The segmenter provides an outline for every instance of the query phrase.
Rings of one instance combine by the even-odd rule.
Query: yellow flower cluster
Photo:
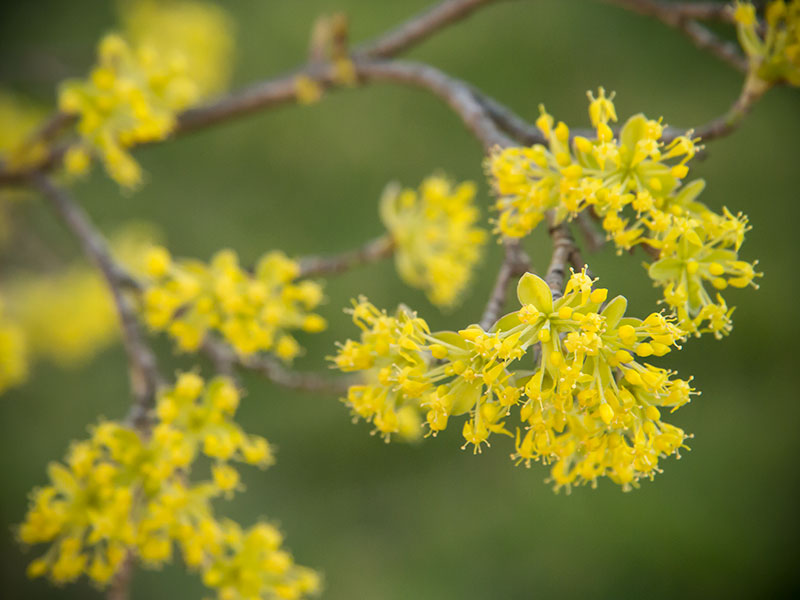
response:
[[[146,1],[134,3],[125,15],[129,28],[128,36],[109,34],[102,39],[98,48],[98,62],[86,80],[70,80],[62,85],[59,95],[59,107],[63,112],[79,115],[77,128],[83,143],[70,147],[64,158],[65,167],[70,173],[81,174],[89,168],[91,152],[100,155],[110,176],[124,187],[133,188],[142,181],[142,170],[127,149],[139,143],[163,139],[174,129],[177,113],[195,102],[204,94],[217,89],[227,80],[227,67],[232,42],[224,12],[212,5],[189,3],[159,3]]]
[[[214,3],[182,0],[128,0],[121,5],[121,20],[126,38],[137,48],[150,48],[162,61],[181,64],[185,74],[193,83],[199,97],[205,97],[224,90],[229,84],[234,48],[234,25],[229,15],[218,5]]]
[[[44,110],[31,102],[5,91],[0,90],[0,162],[6,169],[14,169],[36,162],[44,153],[44,146],[39,144],[28,145],[24,143],[42,122],[45,116]]]
[[[84,363],[115,340],[118,334],[117,316],[107,286],[95,269],[83,264],[76,264],[53,274],[21,276],[11,280],[4,290],[10,314],[22,329],[33,355],[44,358],[64,367]]]
[[[18,385],[24,381],[28,372],[28,351],[27,342],[23,331],[18,324],[6,317],[2,298],[0,298],[0,393],[11,387]]]
[[[45,145],[40,142],[31,142],[30,137],[43,121],[46,115],[45,111],[34,103],[5,90],[0,89],[0,167],[9,170],[20,169],[36,163],[45,155]],[[11,214],[13,203],[27,195],[27,190],[5,188],[0,190],[0,243],[7,242],[11,232]]]
[[[281,536],[273,526],[261,522],[246,531],[228,520],[216,520],[211,501],[222,495],[228,496],[241,487],[237,470],[231,464],[232,460],[266,468],[273,460],[267,440],[243,432],[233,419],[239,403],[239,392],[230,380],[217,377],[206,386],[199,376],[184,372],[173,387],[159,396],[153,430],[146,438],[126,424],[103,421],[91,430],[91,439],[73,443],[63,464],[51,463],[48,469],[50,484],[33,491],[29,510],[17,533],[24,544],[50,543],[49,550],[29,564],[28,572],[31,577],[47,575],[57,583],[70,582],[84,575],[101,587],[108,583],[128,555],[136,555],[146,566],[157,567],[173,559],[173,547],[177,545],[187,566],[201,572],[205,583],[219,591],[219,598],[298,598],[317,587],[317,577],[306,568],[295,566],[290,555],[281,549]],[[202,454],[212,459],[211,479],[195,483],[190,479],[194,463]]]
[[[481,214],[474,202],[475,185],[468,181],[455,186],[445,177],[436,175],[424,179],[418,191],[390,186],[381,198],[380,209],[381,218],[391,235],[396,248],[395,259],[397,269],[404,282],[424,290],[432,303],[439,306],[450,307],[456,303],[471,279],[473,269],[482,256],[482,250],[487,238],[486,231],[476,226]]]
[[[765,11],[766,27],[760,27],[756,15],[755,6],[749,2],[736,2],[735,15],[739,40],[750,61],[750,72],[766,83],[785,82],[794,86],[800,86],[800,0],[774,0],[767,5]]]
[[[748,228],[746,216],[723,209],[723,214],[715,213],[696,199],[705,186],[701,179],[681,186],[689,171],[687,163],[698,151],[697,141],[689,134],[677,137],[666,145],[662,140],[664,125],[640,114],[629,118],[616,139],[608,123],[617,119],[613,99],[601,87],[597,99],[590,93],[589,115],[596,131],[594,139],[572,135],[563,121],[554,126],[554,119],[542,109],[537,124],[550,146],[516,147],[493,151],[487,164],[498,198],[498,230],[507,236],[522,237],[532,230],[550,210],[558,223],[588,209],[600,220],[608,238],[614,242],[619,252],[642,244],[660,259],[649,268],[655,284],[664,288],[664,299],[679,318],[678,324],[688,333],[699,334],[708,330],[719,336],[730,331],[730,311],[721,295],[711,296],[705,286],[721,290],[729,286],[739,287],[754,286],[755,264],[738,260],[738,252]]]
[[[659,471],[659,458],[676,454],[687,436],[682,430],[661,420],[661,408],[676,409],[689,401],[694,391],[687,380],[673,378],[673,373],[639,360],[668,353],[684,333],[667,317],[655,312],[643,320],[623,316],[628,302],[620,295],[606,304],[607,289],[595,288],[585,271],[571,275],[564,295],[555,301],[547,284],[534,274],[525,274],[517,286],[521,309],[500,319],[488,332],[475,325],[462,330],[431,333],[425,321],[403,308],[390,317],[361,298],[353,310],[353,320],[362,330],[360,341],[347,340],[332,360],[339,370],[363,372],[363,384],[350,386],[346,400],[355,415],[372,422],[385,437],[401,430],[402,411],[412,411],[424,418],[432,434],[445,429],[451,416],[469,415],[462,429],[465,440],[477,453],[493,433],[512,436],[504,421],[514,410],[521,422],[516,431],[516,451],[512,456],[518,463],[539,460],[552,465],[551,475],[556,487],[592,482],[605,475],[627,489]]]
[[[236,253],[228,249],[218,252],[208,264],[193,260],[173,260],[165,247],[152,247],[145,258],[148,279],[143,301],[144,319],[151,328],[166,331],[175,339],[182,350],[195,351],[211,329],[220,332],[239,354],[248,355],[258,352],[272,352],[288,363],[303,350],[289,331],[319,332],[327,327],[326,319],[312,312],[324,300],[320,283],[308,280],[297,281],[299,265],[279,251],[269,252],[259,260],[252,274],[240,267]]]

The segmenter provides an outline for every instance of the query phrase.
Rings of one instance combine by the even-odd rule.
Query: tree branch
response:
[[[266,379],[278,385],[291,389],[308,392],[318,392],[339,394],[345,393],[353,381],[350,377],[326,377],[314,372],[299,372],[288,369],[272,357],[264,355],[254,355],[247,357],[239,355],[232,350],[229,345],[210,335],[204,339],[201,349],[221,372],[228,374],[232,374],[235,365],[264,375]]]
[[[509,284],[513,279],[521,276],[531,269],[530,260],[521,245],[520,240],[504,240],[504,246],[505,254],[492,291],[486,307],[480,321],[480,327],[487,331],[499,318],[505,304],[507,297]]]
[[[725,114],[700,127],[695,131],[694,135],[705,141],[723,137],[735,131],[752,109],[755,104],[768,89],[770,85],[755,77],[747,77],[739,95]]]
[[[552,214],[548,214],[549,232],[552,238],[553,250],[551,260],[544,279],[549,286],[555,298],[562,297],[569,265],[578,270],[584,267],[584,263],[580,251],[576,244],[568,225],[564,222],[554,225]]]
[[[379,261],[392,255],[394,251],[394,243],[390,236],[387,234],[369,241],[361,247],[330,256],[313,256],[303,257],[299,260],[300,266],[299,278],[304,278],[337,274],[361,265]]]
[[[162,380],[158,372],[155,356],[142,337],[134,308],[124,293],[124,287],[139,287],[128,273],[116,263],[103,239],[85,212],[66,191],[54,185],[49,178],[41,174],[35,174],[32,180],[37,189],[46,197],[69,230],[77,237],[85,254],[100,270],[109,287],[121,326],[123,344],[128,358],[129,371],[134,402],[129,418],[134,425],[141,430],[147,429],[147,414],[154,404],[156,394]]]
[[[107,600],[128,600],[130,596],[130,587],[133,574],[135,559],[132,550],[129,550],[126,556],[113,577],[109,586],[106,596]]]
[[[460,117],[467,128],[482,144],[486,150],[496,145],[505,146],[513,144],[513,140],[501,132],[484,107],[477,101],[468,84],[426,64],[407,61],[385,61],[381,62],[365,62],[355,63],[358,75],[368,81],[391,81],[425,89],[441,99]]]
[[[741,72],[747,73],[748,63],[736,44],[723,40],[704,26],[700,25],[696,20],[716,20],[734,24],[733,12],[728,4],[712,2],[689,3],[665,2],[661,0],[604,0],[608,3],[617,5],[642,15],[656,18],[665,24],[682,32],[701,50],[708,51]]]
[[[590,252],[596,252],[602,248],[606,241],[605,234],[597,229],[592,219],[591,207],[579,212],[576,219],[577,225],[581,232],[583,238],[586,242],[587,247]]]
[[[422,12],[384,34],[373,42],[368,42],[358,47],[356,55],[365,57],[384,58],[394,56],[409,48],[418,44],[445,27],[466,18],[478,9],[498,0],[446,0]]]
[[[697,20],[716,20],[731,24],[735,24],[732,7],[726,2],[666,2],[662,0],[603,0],[608,3],[614,4],[645,16],[652,16],[674,27],[678,21],[690,19]]]

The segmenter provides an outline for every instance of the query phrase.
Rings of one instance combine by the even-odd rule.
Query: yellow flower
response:
[[[46,115],[45,109],[4,90],[0,90],[0,157],[6,168],[17,168],[26,166],[36,162],[44,156],[45,147],[41,144],[29,145],[25,143],[29,137],[43,121]]]
[[[234,46],[234,27],[230,17],[218,4],[189,0],[180,0],[168,2],[161,2],[154,0],[134,0],[121,4],[121,20],[126,38],[136,47],[150,51],[166,63],[179,67],[196,90],[199,97],[205,97],[224,90],[229,83]]]
[[[0,393],[11,387],[18,385],[26,379],[28,371],[28,343],[23,329],[16,323],[7,319],[4,310],[2,298],[0,298]]]
[[[100,41],[98,48],[98,62],[85,80],[70,80],[61,85],[58,105],[63,112],[78,115],[77,130],[82,139],[82,144],[70,150],[65,158],[68,171],[80,174],[87,169],[90,152],[101,157],[109,175],[123,187],[133,188],[142,182],[142,170],[127,149],[139,143],[164,139],[174,129],[177,113],[207,95],[223,88],[227,82],[232,45],[231,26],[225,13],[214,5],[196,2],[161,3],[148,0],[137,0],[124,5],[123,18],[126,28],[125,34],[109,34]]]
[[[737,30],[740,43],[748,56],[750,64],[750,74],[767,86],[782,81],[794,86],[800,86],[800,0],[772,0],[765,9],[766,26],[760,27],[757,19],[754,5],[749,2],[737,2],[734,15],[737,22]]]
[[[272,352],[287,363],[302,353],[302,348],[289,331],[319,332],[327,327],[326,319],[312,312],[324,299],[321,286],[315,282],[307,280],[296,281],[299,265],[276,250],[261,257],[252,275],[240,266],[236,254],[228,249],[218,252],[208,265],[193,260],[173,260],[164,247],[152,247],[145,253],[143,261],[147,282],[143,306],[145,321],[154,329],[168,331],[182,350],[192,351],[197,349],[209,331],[216,330],[242,355],[264,352]]]
[[[104,421],[92,428],[89,440],[73,443],[63,464],[53,463],[48,467],[49,485],[34,490],[27,515],[17,534],[24,544],[50,543],[50,549],[31,563],[27,571],[30,577],[48,576],[57,583],[72,581],[84,574],[101,587],[109,582],[129,553],[136,553],[146,566],[155,567],[172,560],[175,545],[179,546],[188,567],[203,571],[208,586],[216,588],[214,573],[225,568],[240,569],[247,565],[255,571],[245,579],[230,578],[224,584],[248,599],[255,594],[277,594],[284,588],[292,589],[298,598],[315,589],[313,571],[293,565],[288,554],[281,548],[282,538],[274,528],[261,522],[243,534],[237,524],[227,520],[217,520],[210,501],[221,495],[229,496],[241,488],[238,471],[229,463],[234,460],[267,467],[271,460],[271,451],[265,439],[244,433],[233,420],[240,393],[229,379],[219,377],[206,384],[197,374],[182,373],[174,386],[158,397],[152,434],[146,439],[125,424]],[[202,451],[215,458],[211,481],[192,481],[192,465]],[[253,553],[238,554],[244,545],[261,554],[258,561],[249,564]],[[260,568],[259,585],[254,589],[250,582]]]
[[[642,244],[659,255],[648,271],[655,284],[664,288],[664,300],[672,308],[680,326],[687,332],[697,334],[710,331],[719,337],[731,331],[730,311],[720,312],[725,300],[715,301],[707,290],[708,285],[715,288],[755,286],[755,264],[739,261],[738,252],[748,228],[747,218],[724,209],[722,214],[716,213],[697,200],[705,185],[701,179],[682,184],[689,172],[688,163],[699,147],[690,132],[667,143],[662,142],[663,124],[639,114],[627,120],[616,139],[606,123],[617,119],[612,97],[601,88],[596,98],[590,92],[590,118],[597,131],[596,138],[575,137],[570,141],[569,129],[561,121],[553,128],[554,120],[543,109],[538,125],[549,141],[549,146],[517,147],[495,150],[488,160],[488,167],[498,199],[496,207],[500,212],[496,229],[506,236],[521,237],[528,234],[552,210],[558,223],[588,209],[596,215],[619,254]],[[710,263],[722,265],[722,271],[712,275]]]
[[[461,430],[466,442],[478,453],[496,434],[514,437],[506,422],[514,413],[518,418],[514,460],[528,464],[536,459],[551,465],[556,488],[590,482],[606,475],[626,490],[658,472],[658,459],[677,453],[686,436],[683,431],[662,421],[659,407],[677,408],[689,401],[693,392],[688,380],[675,379],[672,372],[639,360],[668,354],[685,335],[672,318],[655,312],[643,320],[625,316],[627,301],[621,295],[606,303],[608,290],[592,287],[595,282],[583,272],[572,274],[563,296],[556,300],[546,282],[529,273],[518,282],[519,310],[500,319],[488,332],[475,325],[457,331],[430,332],[422,319],[404,309],[392,318],[361,299],[353,310],[354,321],[362,330],[360,342],[348,340],[332,360],[339,370],[361,372],[363,382],[351,386],[345,399],[355,415],[370,420],[385,437],[397,432],[397,413],[412,410],[423,416],[432,435],[448,426],[451,417],[467,416]]]
[[[389,186],[381,200],[380,210],[382,221],[389,231],[396,246],[395,259],[397,270],[406,283],[424,290],[431,302],[439,306],[451,307],[457,302],[472,278],[472,272],[481,258],[487,232],[475,225],[481,216],[474,202],[475,185],[468,181],[455,186],[443,176],[431,176],[423,181],[418,191]]]

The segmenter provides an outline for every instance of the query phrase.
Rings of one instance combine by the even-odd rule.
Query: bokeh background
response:
[[[721,343],[710,337],[691,341],[662,363],[690,375],[703,394],[673,416],[674,422],[696,434],[682,460],[666,460],[664,473],[630,494],[608,482],[556,496],[545,482],[546,467],[514,468],[502,439],[479,457],[460,450],[460,426],[417,445],[385,444],[364,423],[353,425],[347,410],[335,397],[293,393],[246,375],[248,395],[239,414],[246,429],[263,434],[278,447],[278,464],[266,471],[242,469],[248,491],[220,508],[246,524],[263,515],[279,523],[297,560],[324,571],[328,599],[643,598],[785,598],[798,590],[798,468],[800,416],[798,261],[800,254],[800,89],[773,89],[734,136],[713,143],[693,172],[708,180],[704,201],[748,213],[753,226],[741,255],[758,260],[765,274],[760,290],[733,290],[727,300],[737,306],[734,333]],[[103,229],[109,232],[133,219],[158,223],[175,255],[207,258],[219,247],[234,247],[246,262],[275,247],[294,255],[345,250],[380,233],[376,201],[388,180],[413,185],[435,170],[480,182],[483,205],[491,202],[483,179],[480,146],[440,102],[425,93],[386,84],[329,94],[317,105],[271,111],[137,152],[149,176],[143,189],[127,197],[99,172],[73,190]],[[499,2],[409,53],[471,82],[533,119],[540,101],[567,123],[587,125],[585,90],[602,85],[616,92],[620,117],[641,111],[680,126],[698,125],[722,112],[737,93],[741,75],[695,48],[676,31],[599,1]],[[27,490],[44,482],[46,462],[58,457],[99,416],[124,416],[129,402],[124,355],[116,346],[86,366],[69,372],[39,364],[30,383],[0,398],[0,587],[5,597],[98,598],[98,593],[83,583],[58,589],[25,578],[26,556],[14,541],[13,526],[24,517]],[[85,72],[93,59],[95,41],[115,23],[114,4],[95,0],[4,2],[0,14],[1,84],[52,104],[57,80]],[[304,60],[310,27],[316,15],[342,10],[350,15],[353,40],[367,39],[425,6],[429,1],[379,2],[364,0],[230,0],[222,3],[238,21],[236,85],[276,74]],[[329,331],[302,340],[309,352],[296,366],[319,369],[334,343],[355,332],[341,309],[359,292],[385,308],[404,302],[420,311],[435,327],[457,327],[476,320],[489,293],[501,255],[493,246],[467,299],[459,309],[444,315],[399,281],[389,261],[332,279],[327,287]],[[629,296],[634,314],[650,310],[657,296],[640,266],[640,255],[618,257],[608,248],[588,259],[605,286]],[[161,572],[137,571],[133,598],[203,597],[198,579],[174,565]],[[26,204],[23,222],[64,255],[78,255],[74,244],[40,202]],[[545,267],[550,255],[545,233],[538,230],[526,243],[536,266]],[[158,348],[170,370],[195,364],[160,340]]]

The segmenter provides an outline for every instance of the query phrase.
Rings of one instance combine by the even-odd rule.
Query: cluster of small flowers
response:
[[[191,80],[200,98],[225,90],[230,80],[234,45],[234,25],[229,14],[217,4],[192,0],[134,0],[122,4],[120,18],[125,36],[136,48],[151,48],[163,61],[182,64],[185,73]]]
[[[349,387],[346,402],[357,416],[372,422],[386,438],[401,430],[401,421],[414,422],[404,414],[412,411],[423,417],[432,435],[447,427],[450,416],[469,415],[462,432],[477,453],[492,433],[513,436],[504,423],[514,408],[524,433],[517,426],[515,460],[528,464],[535,459],[553,465],[551,472],[556,488],[589,482],[606,475],[626,489],[659,471],[658,459],[677,453],[687,436],[681,429],[662,421],[660,408],[678,409],[695,393],[688,380],[675,379],[672,372],[638,360],[668,353],[684,335],[670,318],[655,312],[643,320],[624,316],[628,301],[620,295],[606,304],[607,289],[596,288],[584,271],[572,274],[563,296],[555,301],[547,284],[534,274],[525,274],[517,286],[521,309],[505,316],[486,332],[476,324],[460,331],[430,332],[425,321],[402,307],[391,317],[361,298],[352,311],[354,321],[362,330],[360,340],[342,343],[332,362],[343,372],[363,372],[363,383]],[[512,368],[512,362],[533,358],[534,370]]]
[[[37,164],[46,155],[46,144],[34,139],[34,134],[46,117],[46,110],[34,102],[13,92],[0,89],[0,166],[8,170],[22,169]],[[30,192],[22,187],[12,188],[5,186],[0,191],[0,245],[5,244],[11,238],[13,219],[13,212],[16,202],[27,197]]]
[[[456,303],[471,279],[474,267],[482,257],[482,250],[487,238],[487,232],[476,225],[480,218],[480,212],[474,202],[475,186],[472,182],[464,182],[455,186],[445,177],[436,175],[426,178],[421,184],[418,191],[390,186],[383,195],[380,205],[381,219],[391,235],[395,246],[395,259],[397,270],[404,281],[410,285],[424,290],[432,304],[448,307]]]
[[[7,318],[2,297],[0,297],[0,393],[11,387],[18,385],[24,381],[28,372],[28,349],[25,334],[21,327],[13,320]]]
[[[259,260],[252,274],[240,267],[236,253],[228,249],[218,252],[208,264],[193,260],[173,260],[165,248],[157,246],[150,249],[145,258],[145,267],[148,278],[143,299],[143,309],[145,322],[155,330],[165,330],[175,339],[182,350],[193,351],[199,347],[210,330],[219,331],[239,354],[248,355],[258,352],[272,352],[287,363],[301,353],[302,348],[289,331],[319,332],[327,327],[326,319],[312,312],[324,299],[320,283],[308,280],[297,281],[299,265],[279,251],[269,252]]]
[[[748,56],[750,63],[750,72],[755,75],[762,81],[769,83],[784,82],[794,86],[800,86],[800,0],[774,0],[768,4],[765,10],[766,27],[760,27],[757,19],[755,6],[749,2],[737,2],[734,14],[737,24],[737,30],[740,43]]]
[[[51,484],[33,491],[29,510],[17,533],[24,544],[50,543],[47,553],[29,563],[29,576],[47,575],[57,584],[72,581],[84,574],[99,586],[107,585],[127,556],[135,554],[146,566],[157,567],[172,560],[174,544],[179,547],[186,566],[202,572],[204,583],[218,590],[220,599],[271,597],[298,598],[319,586],[315,572],[295,565],[290,555],[281,549],[281,536],[273,526],[261,522],[244,532],[236,523],[216,518],[210,501],[222,495],[229,496],[241,486],[237,470],[230,464],[233,460],[266,468],[272,461],[271,449],[264,438],[244,433],[233,419],[239,403],[239,392],[230,380],[220,377],[206,384],[194,373],[183,373],[173,387],[160,395],[156,409],[156,420],[151,434],[146,437],[125,424],[107,421],[95,426],[89,439],[72,444],[64,464],[51,463],[48,470]],[[190,478],[194,462],[202,454],[214,460],[211,480],[192,482]]]
[[[688,133],[665,145],[662,140],[664,125],[640,114],[629,118],[616,139],[608,123],[617,119],[612,95],[607,97],[602,87],[596,99],[590,92],[589,114],[596,131],[595,139],[572,135],[563,121],[554,126],[554,119],[542,109],[537,124],[550,146],[516,147],[493,151],[487,164],[498,199],[498,230],[509,237],[522,237],[528,233],[552,210],[557,223],[587,209],[597,217],[620,253],[642,244],[659,258],[649,269],[655,284],[664,288],[664,299],[678,317],[678,324],[685,331],[696,335],[709,331],[720,337],[731,329],[731,311],[719,293],[712,298],[705,285],[721,290],[729,286],[739,287],[754,286],[755,264],[738,260],[738,252],[748,228],[746,216],[723,209],[723,214],[715,213],[696,199],[705,185],[701,179],[681,186],[689,171],[687,163],[698,151],[697,141]]]
[[[43,108],[28,100],[6,91],[0,90],[0,164],[9,169],[19,168],[36,162],[43,156],[45,149],[42,143],[25,144],[29,137],[42,122],[46,114]]]
[[[31,354],[43,358],[63,367],[68,367],[84,363],[90,359],[100,350],[107,347],[118,337],[117,317],[107,286],[95,269],[82,263],[72,265],[60,271],[47,274],[29,274],[11,279],[3,289],[10,315],[19,324],[26,338]]]
[[[59,95],[59,106],[62,111],[79,117],[77,128],[83,143],[71,146],[63,159],[67,171],[76,174],[84,173],[90,166],[90,153],[99,153],[110,176],[124,187],[133,188],[142,181],[142,170],[127,149],[139,143],[163,139],[174,129],[177,113],[198,100],[202,95],[218,88],[226,79],[231,43],[226,19],[220,9],[205,4],[183,3],[172,5],[145,1],[133,4],[128,17],[130,31],[128,35],[109,34],[102,39],[98,48],[98,63],[87,80],[69,80],[62,85]]]

